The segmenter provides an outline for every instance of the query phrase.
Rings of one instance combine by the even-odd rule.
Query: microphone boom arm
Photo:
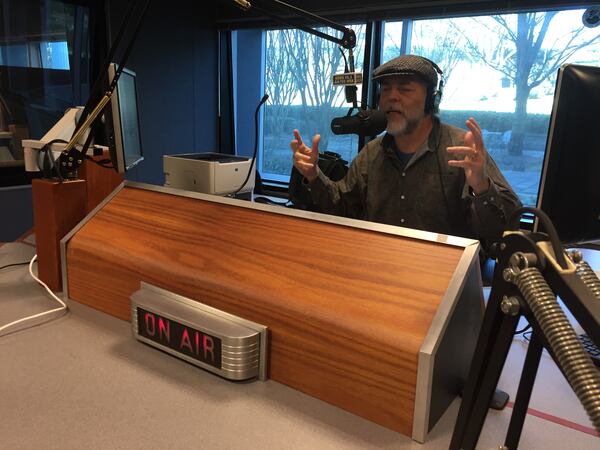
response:
[[[504,445],[509,449],[517,448],[542,352],[546,348],[582,404],[596,430],[600,432],[600,374],[579,340],[577,334],[557,300],[557,294],[586,333],[596,345],[600,344],[600,281],[578,252],[566,254],[560,245],[555,229],[543,212],[534,208],[524,207],[514,213],[519,213],[529,210],[542,219],[548,234],[513,230],[506,231],[496,247],[496,266],[491,290],[479,336],[450,445],[450,450],[475,449],[482,429],[490,402],[512,342],[520,317],[524,315],[533,329]]]
[[[244,10],[254,9],[286,25],[291,26],[335,43],[349,50],[353,49],[356,45],[356,37],[353,30],[335,22],[320,16],[279,0],[260,1],[260,3],[266,3],[278,6],[288,10],[299,16],[311,19],[322,25],[336,29],[344,34],[341,38],[335,37],[303,25],[294,23],[288,19],[280,16],[260,6],[256,6],[253,2],[245,2]]]
[[[82,163],[85,156],[87,141],[82,151],[78,149],[77,145],[107,105],[116,86],[121,73],[126,63],[145,16],[150,6],[151,0],[145,0],[134,26],[134,29],[127,44],[114,77],[108,89],[94,107],[94,92],[92,92],[84,109],[81,117],[71,138],[62,151],[59,157],[59,165],[58,169],[60,178],[73,179],[77,179],[77,170]],[[135,1],[130,7],[121,26],[116,39],[109,50],[101,72],[93,87],[93,90],[100,86],[100,79],[105,76],[108,65],[117,48],[126,29],[131,26],[130,19],[136,6]],[[89,114],[86,112],[93,107]]]
[[[349,51],[349,58],[350,72],[354,72],[354,60],[352,51],[356,44],[356,36],[354,30],[335,22],[320,16],[279,0],[269,0],[259,2],[280,7],[292,12],[296,15],[313,20],[321,25],[329,27],[342,32],[342,38],[327,34],[323,32],[301,24],[294,23],[288,19],[274,13],[261,6],[257,6],[254,2],[243,1],[243,6],[236,0],[242,9],[246,11],[250,9],[254,9],[271,18],[287,26],[291,26],[321,38],[328,40],[341,46]]]

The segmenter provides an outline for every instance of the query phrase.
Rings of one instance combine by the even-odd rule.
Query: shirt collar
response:
[[[388,152],[394,153],[399,150],[396,145],[394,137],[386,132],[382,140],[383,148]],[[432,137],[434,133],[431,133],[429,137],[416,151],[417,154],[420,155],[428,151],[431,152],[435,150],[434,141]]]

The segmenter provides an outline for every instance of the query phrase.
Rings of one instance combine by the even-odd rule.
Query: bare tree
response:
[[[410,53],[428,58],[439,66],[443,73],[446,84],[450,78],[453,70],[460,61],[465,59],[467,56],[464,50],[464,44],[465,38],[461,35],[456,33],[455,28],[450,26],[452,19],[447,19],[447,25],[441,19],[433,23],[426,21],[416,22],[413,26],[413,30],[411,34]],[[385,61],[401,55],[401,42],[396,42],[392,34],[386,34],[386,41],[392,43],[385,50],[384,59]]]
[[[527,113],[527,103],[531,90],[555,74],[560,65],[576,52],[599,39],[598,35],[590,39],[582,39],[583,26],[573,30],[567,30],[566,43],[558,39],[541,49],[557,11],[536,13],[524,13],[516,15],[516,24],[510,19],[515,16],[492,16],[492,23],[478,18],[471,19],[490,30],[495,44],[485,48],[457,27],[454,28],[465,37],[467,50],[475,60],[487,65],[501,73],[514,83],[516,89],[515,102],[515,111],[513,118],[511,138],[508,147],[510,155],[522,155]]]
[[[343,61],[344,57],[337,44],[325,39],[299,30],[286,30],[286,37],[288,41],[286,47],[286,58],[289,60],[295,82],[296,89],[302,105],[302,113],[305,123],[313,127],[315,131],[319,130],[323,132],[321,141],[325,148],[329,135],[328,127],[324,129],[324,124],[328,125],[336,108],[344,104],[342,88],[332,86],[332,74],[343,72],[344,68]],[[357,62],[362,60],[362,47],[364,26],[357,31],[357,44],[354,57]],[[327,34],[332,34],[333,30],[326,28],[317,29]]]
[[[435,24],[428,22],[418,23],[414,25],[411,45],[411,53],[426,57],[436,63],[442,71],[446,84],[450,78],[453,70],[460,61],[465,59],[466,55],[464,48],[465,38],[461,35],[455,32],[452,19],[447,19],[447,26],[442,26],[439,22]],[[427,44],[426,41],[432,39],[436,44],[432,46]]]
[[[265,134],[271,135],[284,128],[289,115],[289,108],[286,108],[291,102],[296,94],[296,86],[297,80],[292,70],[291,63],[288,57],[290,50],[290,40],[288,34],[289,30],[274,30],[268,32],[266,38],[265,54],[266,58],[265,88],[270,97],[269,103],[273,108],[265,108]]]
[[[265,150],[270,153],[263,164],[275,173],[287,174],[292,163],[289,154],[289,144],[292,128],[298,128],[305,133],[321,132],[321,148],[326,149],[331,135],[329,125],[332,118],[339,114],[338,108],[344,104],[342,88],[332,86],[332,75],[344,71],[343,56],[336,44],[323,38],[295,29],[286,29],[268,33],[266,50],[266,75],[265,82],[267,91],[271,96],[271,103],[275,107],[270,113],[266,113],[265,137],[270,143],[265,145]],[[357,27],[357,41],[355,61],[362,61],[362,47],[365,26]],[[318,30],[331,35],[334,31],[326,27]],[[305,136],[308,143],[311,136]]]
[[[314,131],[323,130],[321,139],[322,147],[326,148],[330,133],[325,131],[324,124],[328,124],[332,116],[332,106],[339,102],[343,90],[336,88],[332,85],[332,76],[341,65],[342,55],[336,44],[324,39],[299,30],[287,30],[289,41],[286,47],[288,51],[287,57],[289,58],[302,106],[302,116],[305,120],[305,125],[313,127]],[[328,32],[327,28],[320,31]]]

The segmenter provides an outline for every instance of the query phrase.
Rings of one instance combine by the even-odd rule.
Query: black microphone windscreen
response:
[[[378,110],[361,110],[357,115],[334,118],[331,123],[331,129],[333,133],[337,135],[346,134],[356,134],[362,136],[374,136],[379,134],[387,128],[387,119],[386,114]]]

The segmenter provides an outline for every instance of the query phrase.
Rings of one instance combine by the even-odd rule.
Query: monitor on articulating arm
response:
[[[105,111],[105,115],[111,119],[107,122],[112,126],[112,133],[110,133],[109,146],[111,150],[111,158],[114,166],[119,173],[123,173],[143,160],[137,96],[136,73],[124,67],[112,96],[110,108]],[[109,67],[109,85],[114,78],[117,68],[116,64],[111,63]]]
[[[137,99],[136,77],[135,72],[124,68],[118,80],[115,88],[110,98],[110,105],[106,105],[104,109],[104,136],[95,135],[95,144],[108,146],[113,168],[121,174],[137,165],[143,158]],[[44,176],[56,176],[56,172],[51,166],[59,164],[59,156],[73,134],[80,117],[83,107],[72,107],[64,115],[40,140],[23,140],[26,171],[40,171],[49,172]],[[112,84],[116,71],[116,64],[111,63],[108,70],[108,84]],[[86,140],[89,130],[78,141],[76,147],[81,148]],[[87,153],[93,155],[91,147]],[[78,160],[77,167],[83,162]]]

